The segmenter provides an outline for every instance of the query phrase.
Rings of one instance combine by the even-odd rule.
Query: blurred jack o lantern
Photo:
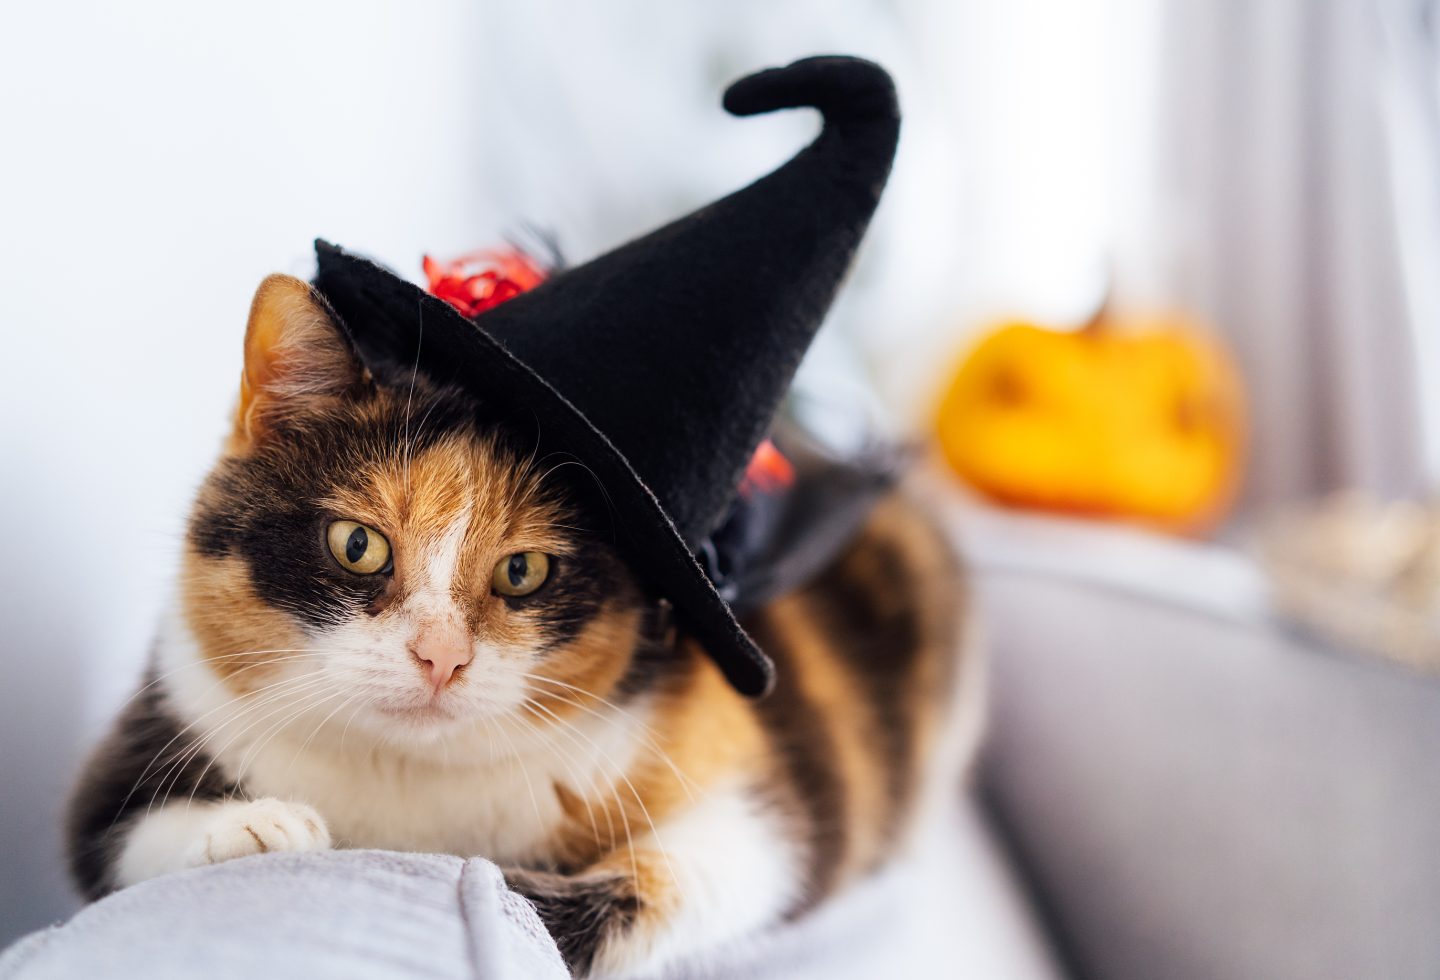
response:
[[[1202,533],[1222,520],[1239,484],[1245,448],[1244,400],[1240,383],[1227,353],[1211,335],[1180,315],[1119,319],[1103,309],[1085,328],[1064,332],[1021,322],[1002,323],[986,334],[962,362],[941,403],[937,420],[939,441],[951,466],[979,491],[1001,502],[1078,514],[1122,517],[1184,533]]]

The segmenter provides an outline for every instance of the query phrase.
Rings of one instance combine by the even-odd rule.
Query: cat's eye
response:
[[[370,575],[386,571],[391,565],[391,550],[388,540],[376,530],[351,520],[338,520],[331,523],[327,531],[327,541],[329,549],[336,560],[346,570],[359,575]]]
[[[545,553],[530,551],[510,555],[497,563],[492,574],[492,588],[503,596],[520,597],[533,593],[547,580],[550,570],[550,559]]]

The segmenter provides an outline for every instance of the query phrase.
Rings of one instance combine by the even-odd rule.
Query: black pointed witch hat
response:
[[[853,57],[816,57],[742,78],[725,92],[724,107],[739,117],[795,107],[815,107],[825,119],[821,134],[794,158],[761,180],[658,230],[567,271],[471,320],[393,273],[321,240],[315,284],[337,312],[363,361],[417,366],[428,377],[473,391],[486,405],[521,406],[547,448],[579,459],[606,493],[622,548],[654,589],[672,602],[682,627],[700,642],[738,691],[754,696],[769,690],[774,667],[737,622],[724,594],[710,539],[731,506],[747,462],[762,439],[847,270],[888,177],[898,136],[899,116],[893,84],[881,67]]]

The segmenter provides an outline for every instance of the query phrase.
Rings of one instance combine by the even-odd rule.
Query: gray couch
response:
[[[1251,564],[1234,552],[1113,531],[990,514],[966,520],[967,539],[984,570],[980,577],[995,650],[993,721],[982,778],[986,798],[1069,970],[1098,978],[1263,978],[1277,980],[1440,978],[1440,681],[1292,635],[1269,615],[1263,583]]]
[[[687,977],[820,977],[935,976],[1047,978],[1434,978],[1440,970],[1440,683],[1288,636],[1267,613],[1263,584],[1251,565],[1234,552],[1109,529],[966,510],[955,516],[973,563],[993,655],[992,723],[975,790],[960,796],[954,816],[917,854],[808,922],[672,974]],[[265,856],[150,882],[95,905],[64,925],[25,939],[0,962],[2,977],[171,976],[531,977],[556,973],[553,950],[524,905],[505,892],[487,863],[435,856],[352,853]]]

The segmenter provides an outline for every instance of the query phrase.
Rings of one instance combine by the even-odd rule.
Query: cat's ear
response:
[[[262,438],[276,420],[319,399],[340,396],[364,380],[364,372],[329,309],[310,285],[289,275],[274,274],[262,281],[253,300],[244,342],[244,365],[234,436],[243,446]]]

